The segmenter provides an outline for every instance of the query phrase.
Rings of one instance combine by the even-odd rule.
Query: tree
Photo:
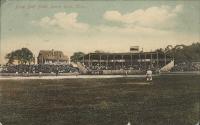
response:
[[[9,60],[8,61],[7,63],[9,64],[13,64],[14,60],[14,56],[13,52],[9,53],[8,53],[5,58]]]
[[[200,43],[196,42],[198,43],[193,43],[193,44],[188,46],[181,44],[182,45],[177,45],[173,47],[170,45],[169,45],[165,48],[165,52],[167,52],[167,54],[173,56],[175,59],[176,63],[181,63],[185,62],[186,63],[190,63],[194,61],[200,61]],[[160,50],[156,50],[159,51],[161,52],[161,48]]]
[[[158,48],[160,49],[156,49],[155,52],[162,53],[164,53],[165,50],[162,48]]]
[[[21,51],[21,58],[22,62],[26,64],[29,63],[29,66],[32,61],[33,63],[34,58],[33,53],[27,48],[22,48]]]
[[[100,50],[96,50],[93,52],[98,53],[106,53],[104,51]]]
[[[5,58],[8,59],[8,64],[13,64],[13,63],[15,60],[18,61],[18,64],[27,64],[27,62],[30,66],[30,63],[34,61],[34,57],[32,52],[27,48],[21,48],[23,49],[19,49],[11,52],[7,54]]]
[[[72,62],[76,62],[82,57],[85,55],[83,52],[75,52],[70,58]]]

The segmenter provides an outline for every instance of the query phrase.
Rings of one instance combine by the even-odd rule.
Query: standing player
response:
[[[152,70],[151,72],[150,67],[147,71],[146,76],[146,80],[148,81],[152,81]]]
[[[57,65],[56,71],[56,75],[57,77],[59,73],[59,69]]]

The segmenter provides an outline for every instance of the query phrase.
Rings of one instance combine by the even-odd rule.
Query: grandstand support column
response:
[[[101,67],[101,56],[102,58],[101,54],[100,56],[99,59],[100,57],[99,63],[99,67]]]
[[[157,55],[157,67],[158,69],[159,61],[158,63],[159,59],[158,56],[158,52],[156,53]]]
[[[89,68],[91,66],[91,62],[90,57],[91,56],[89,52]]]
[[[106,67],[107,69],[108,67],[108,54],[107,56]]]
[[[145,69],[147,69],[147,65],[146,56],[146,52],[145,54]]]
[[[151,52],[151,57],[150,64],[150,68],[152,68],[152,54]]]
[[[115,56],[113,56],[113,66],[115,70]]]
[[[122,70],[124,66],[123,59],[123,55],[121,56],[122,60]]]
[[[133,67],[133,56],[131,52],[131,67]]]
[[[139,66],[141,66],[141,60],[142,62],[140,52],[139,54],[139,58],[140,62],[139,60]]]

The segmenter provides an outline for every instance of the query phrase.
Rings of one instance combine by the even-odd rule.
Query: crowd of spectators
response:
[[[11,65],[7,66],[9,65],[3,65],[5,66],[1,66],[1,68],[0,72],[3,73],[40,73],[38,72],[45,73],[68,73],[79,72],[78,68],[76,68],[70,65]]]
[[[176,64],[173,68],[172,71],[178,72],[179,70],[179,72],[182,71],[180,72],[189,71],[200,71],[200,63],[178,63],[180,64]]]
[[[127,64],[123,64],[123,65],[120,63],[116,63],[115,65],[113,64],[107,64],[109,65],[101,64],[101,65],[98,63],[96,63],[89,67],[90,66],[86,65],[83,64],[84,67],[89,70],[137,70],[146,71],[150,66],[151,68],[152,69],[156,69],[156,67],[157,66],[153,65],[151,67],[148,63],[145,67],[144,63],[143,65],[141,64],[135,65]]]
[[[46,65],[41,65],[35,64],[37,65],[0,65],[0,73],[41,73],[68,73],[79,72],[79,69],[70,65],[50,65],[44,64]],[[122,68],[122,65],[118,64],[115,65],[115,67],[112,65],[108,65],[108,66],[96,64],[97,65],[93,65],[90,67],[83,65],[89,70],[87,71],[94,70],[142,70],[140,71],[146,70],[144,66],[142,65],[134,65],[132,66],[128,65],[124,65]],[[178,63],[180,64],[176,64],[171,71],[177,72],[184,71],[200,71],[200,63]],[[152,70],[154,70],[153,68]]]

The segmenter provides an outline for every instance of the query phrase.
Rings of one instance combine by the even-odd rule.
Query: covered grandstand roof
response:
[[[109,55],[113,56],[117,55],[115,56],[119,55],[117,56],[121,55],[119,56],[128,55],[139,55],[152,54],[157,54],[157,52],[153,51],[155,52],[134,52],[136,53],[130,52],[97,52],[99,53],[93,52],[89,53],[84,55],[84,56],[91,55],[98,55],[96,56],[101,55],[108,55],[109,57]]]

